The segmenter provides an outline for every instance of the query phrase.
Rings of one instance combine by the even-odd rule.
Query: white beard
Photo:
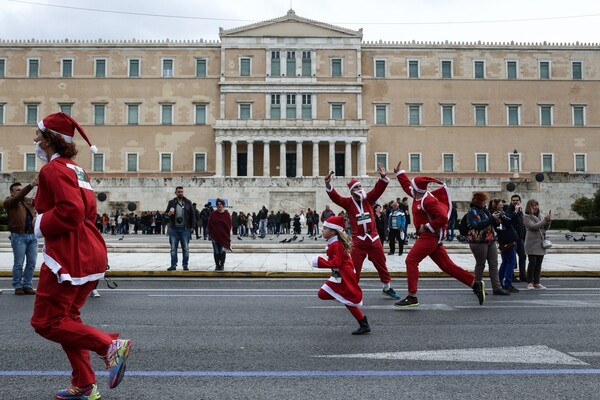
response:
[[[39,159],[45,163],[49,162],[48,161],[48,157],[45,151],[42,150],[40,146],[40,142],[35,142],[35,152]]]
[[[365,200],[367,197],[367,192],[364,189],[353,192],[359,196],[361,200]]]

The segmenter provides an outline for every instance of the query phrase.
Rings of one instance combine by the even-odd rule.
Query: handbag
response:
[[[553,246],[552,242],[548,239],[544,239],[542,243],[542,247],[545,249],[548,249],[552,247]]]
[[[510,242],[503,245],[500,245],[499,248],[500,252],[503,253],[513,248],[515,244],[515,242]]]

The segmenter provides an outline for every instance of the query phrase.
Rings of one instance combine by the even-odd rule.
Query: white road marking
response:
[[[495,363],[522,364],[541,364],[564,365],[589,365],[580,360],[569,355],[545,346],[521,346],[519,347],[479,348],[424,351],[393,352],[353,354],[321,355],[315,357],[332,358],[356,358],[390,360],[446,361],[453,362],[472,362]]]
[[[567,354],[569,354],[575,357],[600,357],[600,352],[570,352]]]

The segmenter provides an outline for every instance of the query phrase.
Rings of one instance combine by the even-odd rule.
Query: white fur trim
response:
[[[90,151],[95,154],[96,152],[97,154],[98,150],[96,146],[95,145],[91,145],[93,146],[90,146]]]
[[[323,226],[337,231],[343,231],[344,229],[344,228],[338,225],[330,223],[326,221],[326,222],[323,223]]]
[[[352,306],[359,307],[363,305],[363,302],[357,303],[353,303],[349,301],[333,290],[329,285],[325,284],[321,287],[321,288],[342,304]]]
[[[361,182],[357,180],[358,181],[354,183],[349,189],[351,192],[356,186],[361,185],[362,187],[362,183]]]
[[[407,171],[403,170],[400,170],[394,175],[399,176],[401,174],[403,174]]]
[[[419,193],[423,193],[427,192],[427,189],[422,189],[418,188],[415,182],[414,177],[411,181],[413,190]]]
[[[39,214],[38,214],[35,220],[34,233],[37,239],[38,238],[42,238],[43,236],[43,232],[42,234],[40,226],[43,215],[43,213]]]
[[[319,257],[317,256],[312,258],[311,264],[313,268],[318,268],[318,261]]]

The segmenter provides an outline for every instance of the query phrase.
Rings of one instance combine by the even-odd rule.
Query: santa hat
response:
[[[65,113],[59,112],[60,113],[51,114],[47,116],[41,121],[38,122],[38,127],[40,131],[45,132],[48,130],[53,133],[61,135],[67,143],[71,143],[74,136],[75,130],[77,130],[90,147],[90,150],[94,153],[98,152],[96,146],[92,145],[84,130],[72,117]]]
[[[442,185],[444,185],[444,183],[436,179],[428,177],[423,176],[419,176],[412,179],[412,187],[415,191],[419,193],[423,193],[427,192],[427,185],[430,183],[436,183]]]
[[[350,191],[352,191],[352,189],[358,185],[361,185],[362,187],[362,184],[359,180],[355,179],[351,179],[353,180],[349,181],[347,185],[348,185]]]
[[[323,223],[324,228],[325,227],[338,231],[343,231],[345,226],[344,217],[342,216],[333,216],[329,218]]]

